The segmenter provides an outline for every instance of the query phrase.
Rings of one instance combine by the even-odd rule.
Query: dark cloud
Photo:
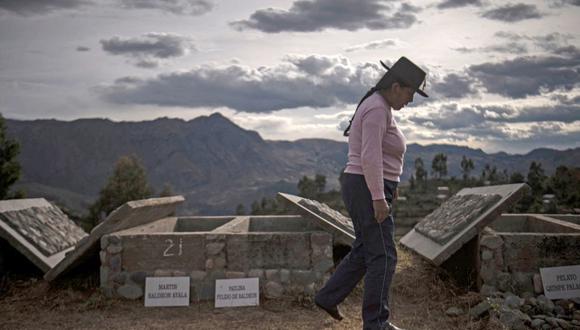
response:
[[[22,15],[35,15],[44,14],[59,10],[68,9],[74,9],[91,3],[91,1],[79,0],[4,0],[0,0],[0,9]]]
[[[520,41],[524,39],[529,39],[528,37],[515,33],[507,31],[499,31],[495,33],[494,32],[494,36],[500,38],[510,40],[515,42]]]
[[[558,7],[566,6],[567,5],[576,6],[580,6],[580,0],[552,0],[550,1],[549,1],[551,6]]]
[[[382,40],[370,42],[365,44],[353,46],[346,49],[346,52],[352,52],[360,50],[374,50],[395,46],[399,43],[396,40],[388,39],[384,40]]]
[[[484,116],[485,120],[497,122],[512,123],[550,122],[573,123],[571,122],[580,121],[580,105],[576,104],[555,104],[557,105],[545,106],[530,106],[517,108],[509,106],[497,106],[493,107],[485,106],[476,106],[475,109],[479,110]]]
[[[415,14],[421,9],[404,2],[396,9],[393,2],[386,2],[379,0],[302,0],[293,3],[290,9],[286,10],[269,8],[256,11],[248,19],[230,23],[231,26],[238,30],[253,29],[268,33],[277,33],[286,31],[307,32],[320,31],[331,28],[352,31],[366,28],[370,30],[380,30],[387,29],[408,28],[418,21]]]
[[[549,147],[570,147],[570,141],[576,141],[573,146],[580,146],[580,131],[569,124],[580,122],[580,105],[570,105],[556,104],[552,106],[531,106],[515,107],[507,105],[497,106],[472,106],[460,107],[455,104],[441,105],[435,112],[427,114],[415,113],[408,118],[409,122],[424,128],[415,129],[409,132],[409,136],[429,141],[439,142],[443,140],[462,142],[484,142],[486,147],[499,150],[527,150],[537,148],[538,145]]]
[[[557,104],[549,106],[530,106],[516,107],[508,105],[494,106],[480,106],[480,105],[460,107],[456,104],[446,104],[439,107],[437,111],[426,114],[414,114],[407,119],[411,122],[429,128],[439,130],[455,130],[462,129],[466,131],[476,128],[487,127],[491,125],[501,124],[526,123],[544,123],[549,122],[553,124],[567,124],[580,121],[580,104]]]
[[[159,33],[147,33],[143,37],[133,38],[122,38],[117,36],[109,39],[104,39],[100,41],[103,50],[111,54],[125,56],[135,60],[138,67],[149,68],[157,67],[159,63],[157,59],[165,59],[183,56],[191,49],[195,49],[189,38],[173,34]]]
[[[152,9],[178,15],[201,15],[211,11],[214,7],[213,2],[205,0],[114,0],[106,4],[125,9]],[[22,15],[40,15],[45,14],[59,10],[70,9],[75,9],[87,5],[93,6],[100,5],[104,5],[98,1],[92,0],[0,0],[0,10],[12,12]]]
[[[546,91],[569,90],[579,85],[580,79],[580,70],[577,69],[580,64],[580,52],[577,51],[567,57],[547,56],[532,56],[520,57],[495,63],[486,63],[477,65],[473,65],[468,68],[467,74],[478,80],[488,92],[497,94],[512,98],[522,98],[531,95],[538,95]]]
[[[556,101],[561,104],[570,105],[579,105],[580,107],[580,94],[579,96],[571,97],[567,95],[563,94],[556,94],[551,97],[552,100]]]
[[[445,76],[432,82],[428,81],[431,86],[427,86],[428,91],[431,99],[435,100],[435,99],[439,100],[442,98],[453,99],[457,99],[469,96],[473,96],[478,94],[475,85],[476,81],[468,76],[453,73]]]
[[[461,7],[470,6],[470,5],[480,7],[482,6],[482,2],[479,0],[445,0],[437,5],[437,8],[442,9],[457,8]]]
[[[465,127],[476,126],[483,123],[481,112],[470,108],[459,108],[457,104],[447,104],[441,106],[437,111],[428,115],[415,114],[408,118],[410,122],[433,129],[443,130],[454,129]]]
[[[482,17],[494,20],[497,20],[505,22],[516,22],[528,19],[534,19],[541,18],[542,14],[540,13],[535,5],[529,5],[521,3],[517,4],[511,4],[486,11],[482,13]]]
[[[578,54],[580,54],[580,49],[575,46],[566,46],[564,47],[560,47],[553,50],[553,53],[556,54],[569,57],[575,56]]]
[[[83,46],[79,46],[75,49],[80,52],[85,52],[90,51],[90,48],[88,47]]]
[[[552,33],[542,36],[537,36],[531,37],[535,44],[541,48],[548,51],[557,49],[569,46],[569,40],[574,39],[574,37],[570,35],[558,33]]]
[[[160,58],[165,58],[176,57],[184,55],[190,46],[188,38],[176,35],[161,33],[147,33],[144,37],[136,38],[129,38],[123,39],[117,36],[107,40],[104,39],[100,41],[104,50],[109,53],[116,55],[125,55],[138,56],[145,55]]]
[[[528,52],[528,48],[525,44],[518,42],[508,42],[508,43],[492,45],[487,46],[483,47],[472,48],[462,47],[453,49],[463,53],[472,53],[476,52],[493,53],[516,54],[524,54]]]
[[[208,66],[198,67],[190,71],[165,74],[149,79],[123,78],[112,85],[98,90],[103,98],[111,102],[126,104],[151,104],[165,106],[196,107],[227,107],[244,112],[271,112],[276,110],[303,107],[326,107],[342,104],[354,104],[367,89],[377,81],[381,71],[377,65],[369,64],[351,65],[344,57],[304,56],[293,56],[286,59],[285,63],[278,66],[252,69],[238,65],[232,65],[224,67]]]
[[[556,54],[570,54],[570,49],[574,49],[574,46],[570,46],[569,41],[575,37],[571,35],[555,32],[544,35],[530,36],[504,31],[494,33],[494,35],[499,38],[508,40],[514,43],[520,43],[525,41],[530,42],[541,49]]]
[[[141,68],[150,69],[159,67],[159,62],[155,60],[140,60],[135,63],[136,66]]]
[[[514,42],[510,42],[510,43],[494,45],[490,45],[490,46],[484,48],[484,51],[487,52],[508,53],[509,54],[523,54],[528,52],[527,46],[525,44]]]
[[[213,2],[204,0],[165,0],[161,1],[157,0],[120,0],[121,7],[129,9],[153,9],[179,15],[201,15],[211,11],[214,7]]]

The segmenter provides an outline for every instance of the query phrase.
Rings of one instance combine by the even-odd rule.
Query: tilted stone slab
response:
[[[445,201],[442,205],[427,216],[419,223],[415,226],[415,230],[442,245],[448,242],[457,234],[501,199],[501,196],[496,194],[467,194],[463,195],[456,195]]]
[[[51,281],[78,266],[92,257],[94,257],[98,254],[100,247],[100,241],[101,237],[107,234],[149,223],[169,216],[175,213],[176,207],[184,201],[183,196],[172,196],[174,197],[154,198],[127,202],[115,210],[102,222],[93,229],[87,238],[80,241],[76,246],[64,259],[44,275],[46,280]]]
[[[278,194],[289,206],[293,208],[303,216],[314,221],[318,227],[332,234],[337,242],[347,245],[351,245],[355,238],[354,229],[350,218],[344,216],[339,212],[331,208],[327,205],[323,203],[298,196],[279,192]]]
[[[464,188],[420,222],[400,240],[402,244],[426,258],[435,264],[440,265],[455,253],[466,243],[478,234],[486,226],[499,217],[501,213],[519,200],[523,195],[528,186],[523,184],[514,184],[469,188]]]
[[[44,272],[48,271],[63,259],[67,251],[71,250],[78,241],[88,235],[57,207],[42,198],[35,199],[0,200],[0,236]]]

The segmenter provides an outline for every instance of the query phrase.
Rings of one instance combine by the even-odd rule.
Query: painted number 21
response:
[[[176,256],[174,249],[175,245],[173,241],[173,239],[166,239],[165,242],[169,244],[168,245],[163,254],[164,257]],[[177,250],[177,255],[180,256],[182,255],[182,238],[179,238],[179,240]]]

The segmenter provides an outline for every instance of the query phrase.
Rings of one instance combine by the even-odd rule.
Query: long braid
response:
[[[356,114],[356,112],[362,103],[369,97],[374,93],[380,89],[378,88],[375,86],[376,87],[372,87],[363,97],[359,102],[355,111],[355,112],[352,117],[349,121],[349,123],[348,127],[344,130],[343,135],[345,136],[349,136],[349,132],[353,121]]]

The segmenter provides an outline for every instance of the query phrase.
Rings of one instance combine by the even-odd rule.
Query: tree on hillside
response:
[[[326,183],[326,178],[324,175],[316,174],[314,179],[310,179],[309,177],[305,176],[299,180],[298,185],[299,195],[302,197],[312,199],[316,199],[318,195],[324,192]]]
[[[524,176],[520,173],[516,171],[511,174],[509,178],[509,183],[523,183],[525,180]]]
[[[418,183],[425,182],[427,179],[427,171],[425,170],[423,161],[421,157],[417,157],[415,160],[414,164],[415,170],[415,177]]]
[[[147,180],[146,172],[139,159],[134,155],[120,157],[115,166],[113,174],[110,176],[105,187],[100,191],[98,200],[90,207],[90,223],[93,227],[105,216],[123,204],[129,201],[142,199],[151,197],[153,193]]]
[[[170,197],[175,195],[175,193],[174,193],[171,185],[167,183],[165,183],[162,190],[159,194],[159,197]]]
[[[314,180],[317,191],[318,194],[323,193],[325,189],[326,183],[326,176],[318,174],[316,174]]]
[[[416,182],[414,175],[412,174],[409,179],[409,184],[410,190],[414,190],[415,188],[415,180]]]
[[[539,195],[543,193],[544,185],[545,179],[546,181],[546,176],[540,162],[531,161],[533,162],[530,165],[529,170],[527,176],[527,183],[531,188],[533,194]]]
[[[246,211],[244,205],[240,203],[240,204],[237,205],[235,212],[236,215],[245,215],[246,213]]]
[[[501,181],[498,174],[497,167],[495,166],[492,167],[488,164],[487,163],[482,171],[481,178],[482,182],[488,182],[491,184],[495,184]]]
[[[443,153],[439,153],[434,156],[434,157],[432,161],[432,170],[436,177],[440,179],[446,176],[447,174],[447,156]]]
[[[13,139],[10,139],[6,136],[5,121],[0,113],[0,200],[3,199],[9,198],[8,193],[10,188],[19,178],[21,169],[20,165],[17,161],[16,158],[19,153],[20,149],[18,142]]]
[[[469,179],[469,175],[470,173],[474,168],[474,164],[472,160],[473,159],[468,158],[464,155],[462,158],[461,165],[463,176],[463,180],[466,181]]]
[[[565,166],[558,166],[554,174],[549,181],[549,185],[556,197],[558,204],[576,208],[580,206],[580,168],[569,168]]]

